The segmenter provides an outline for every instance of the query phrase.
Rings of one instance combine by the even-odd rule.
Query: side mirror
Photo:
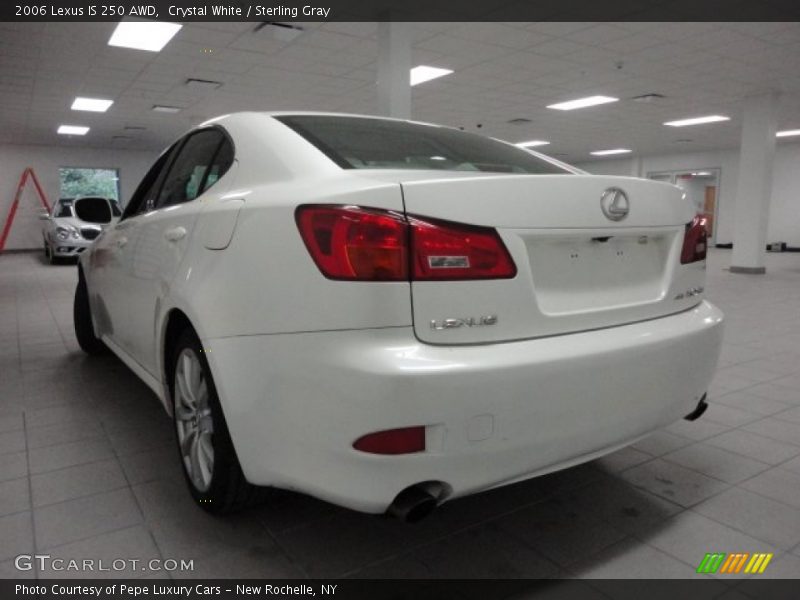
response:
[[[39,220],[49,220],[50,218],[49,212],[45,210],[43,210],[39,212],[38,217]]]

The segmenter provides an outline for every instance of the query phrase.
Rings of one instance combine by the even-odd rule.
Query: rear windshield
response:
[[[417,123],[368,118],[310,115],[276,117],[322,151],[342,168],[351,169],[406,169],[478,171],[502,173],[565,174],[570,172],[513,146],[486,137],[449,128]]]

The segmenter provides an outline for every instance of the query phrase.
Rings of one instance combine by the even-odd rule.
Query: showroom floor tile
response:
[[[79,352],[72,331],[72,297],[76,277],[75,266],[47,266],[37,254],[13,254],[0,257],[0,577],[76,576],[48,569],[22,573],[13,567],[13,557],[36,550],[64,558],[193,559],[194,571],[146,571],[140,566],[98,575],[133,577],[575,577],[607,592],[611,583],[596,578],[691,577],[707,551],[775,551],[767,576],[800,577],[800,293],[800,255],[769,254],[766,276],[733,275],[725,269],[731,253],[716,249],[708,260],[708,295],[727,313],[726,335],[720,365],[709,392],[710,408],[700,421],[676,423],[621,451],[583,466],[449,503],[417,526],[359,514],[298,494],[277,491],[269,502],[223,520],[209,516],[192,505],[182,479],[169,422],[152,393],[115,358],[87,358]],[[737,580],[720,578],[721,591],[735,599]]]

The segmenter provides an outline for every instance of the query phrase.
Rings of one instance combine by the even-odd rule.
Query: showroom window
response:
[[[118,169],[75,167],[59,167],[60,193],[60,198],[74,198],[86,196],[100,196],[119,201],[119,173]]]

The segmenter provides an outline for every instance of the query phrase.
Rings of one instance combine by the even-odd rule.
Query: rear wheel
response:
[[[74,328],[77,340],[79,345],[83,351],[90,355],[98,355],[107,353],[108,349],[102,341],[95,334],[92,322],[91,311],[88,292],[85,279],[82,270],[78,269],[79,277],[75,293],[73,309]]]
[[[253,503],[262,497],[263,490],[248,483],[241,469],[224,417],[210,370],[199,340],[192,330],[186,329],[180,334],[173,353],[171,383],[176,434],[183,471],[191,493],[197,504],[210,513],[223,514],[237,511]]]

